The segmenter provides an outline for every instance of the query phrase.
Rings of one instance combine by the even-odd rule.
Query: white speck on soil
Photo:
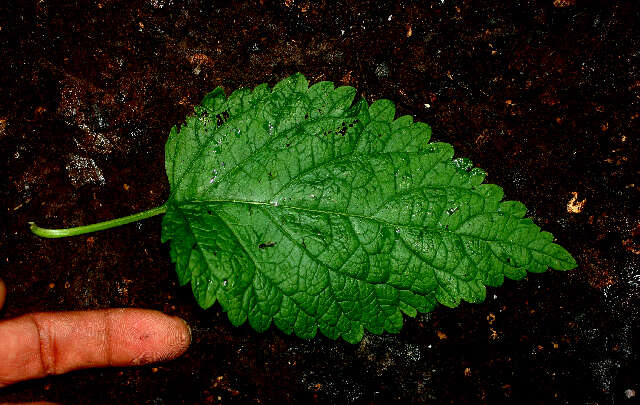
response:
[[[74,187],[80,187],[89,184],[94,184],[105,185],[105,179],[101,170],[93,159],[92,159],[74,154],[69,157],[65,167],[69,178]]]

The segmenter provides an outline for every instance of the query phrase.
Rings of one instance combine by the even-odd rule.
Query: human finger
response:
[[[59,374],[78,369],[95,367],[140,365],[174,358],[184,353],[190,344],[191,338],[188,326],[182,319],[169,316],[157,311],[138,309],[108,309],[104,310],[29,314],[13,319],[0,322],[0,387],[24,380]]]
[[[6,287],[2,279],[0,277],[0,309],[2,309],[5,301],[6,295]]]

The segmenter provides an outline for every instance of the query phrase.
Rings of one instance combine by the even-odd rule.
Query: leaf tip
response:
[[[560,247],[564,253],[564,257],[559,261],[561,264],[554,267],[552,267],[556,270],[561,271],[567,271],[572,270],[578,267],[578,264],[574,257],[565,249],[561,247]]]

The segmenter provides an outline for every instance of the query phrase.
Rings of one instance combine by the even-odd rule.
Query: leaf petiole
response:
[[[38,226],[33,222],[29,222],[30,230],[35,234],[41,237],[48,238],[59,238],[80,235],[108,229],[127,224],[158,215],[163,214],[167,211],[166,203],[162,205],[151,209],[127,216],[94,224],[81,226],[77,227],[57,229],[42,228]]]

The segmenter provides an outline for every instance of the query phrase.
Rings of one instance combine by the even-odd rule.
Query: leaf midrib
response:
[[[465,237],[486,242],[506,242],[506,240],[500,239],[488,239],[479,237],[479,236],[466,233],[460,233],[442,228],[436,228],[416,225],[398,224],[394,223],[370,216],[358,214],[318,209],[282,204],[275,204],[270,202],[230,199],[211,199],[211,200],[183,201],[173,202],[178,205],[183,204],[227,204],[225,203],[259,206],[268,206],[274,208],[284,209],[285,208],[305,212],[319,214],[333,215],[351,218],[355,218],[367,220],[383,224],[392,227],[408,229],[413,229],[436,233],[443,233]],[[559,259],[541,250],[515,242],[509,241],[509,243],[534,251],[544,256],[558,260]],[[497,214],[503,216],[507,215],[497,212],[484,212],[467,218],[465,222],[472,218],[476,217],[483,214]]]

